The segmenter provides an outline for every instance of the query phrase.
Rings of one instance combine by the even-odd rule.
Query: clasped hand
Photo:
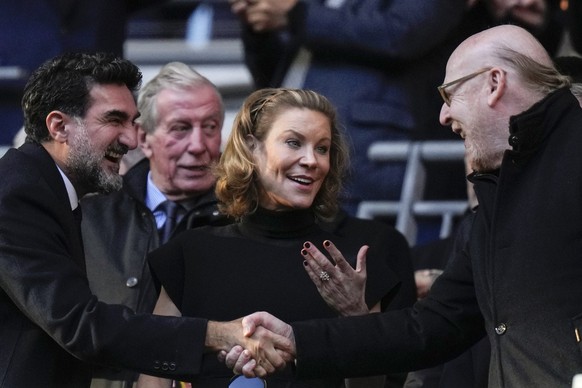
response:
[[[292,7],[297,3],[297,0],[229,0],[231,7],[231,11],[235,14],[251,27],[255,32],[262,32],[280,29],[286,27],[288,23],[288,19],[287,14]]]
[[[237,374],[243,374],[247,377],[264,377],[284,368],[287,363],[294,360],[296,351],[294,337],[291,326],[266,312],[257,312],[241,319],[228,323],[236,326],[229,332],[240,332],[241,324],[243,338],[235,338],[233,346],[228,346],[220,350],[218,354],[218,359],[223,362]]]

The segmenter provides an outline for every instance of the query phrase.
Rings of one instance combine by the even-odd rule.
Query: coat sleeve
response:
[[[411,60],[421,57],[441,44],[459,25],[467,9],[465,0],[347,0],[338,8],[329,8],[321,1],[301,1],[297,7],[304,7],[303,12],[296,12],[297,16],[304,14],[293,22],[304,45],[314,50],[331,51],[345,55],[360,55],[365,54],[392,60]]]
[[[292,324],[297,348],[297,374],[302,378],[332,375],[348,377],[383,374],[421,369],[442,363],[460,354],[485,335],[483,319],[477,303],[473,282],[471,261],[466,252],[465,244],[460,240],[445,271],[437,280],[428,297],[418,302],[410,308],[363,316],[337,319],[296,322]],[[467,238],[466,230],[460,230],[456,240]]]
[[[285,34],[277,31],[260,33],[253,32],[248,26],[243,25],[241,33],[241,36],[244,47],[244,56],[245,64],[252,76],[255,88],[278,87],[281,85],[285,73],[288,67],[291,63],[296,52],[296,45],[291,41],[285,38]]]
[[[256,33],[243,24],[242,39],[244,46],[245,61],[257,88],[280,86],[289,67],[300,46],[305,46],[321,56],[345,60],[352,58],[357,61],[362,59],[389,62],[414,60],[421,57],[438,47],[454,32],[466,13],[466,0],[346,0],[340,8],[336,9],[325,6],[323,0],[307,1],[300,0],[289,14],[290,24],[287,30]]]
[[[79,258],[73,258],[71,247],[76,243],[72,238],[75,227],[68,202],[54,190],[55,183],[47,180],[43,172],[33,166],[25,166],[21,158],[12,163],[4,159],[0,165],[4,180],[0,189],[0,287],[7,297],[0,298],[0,312],[3,328],[21,325],[48,336],[68,352],[83,361],[128,369],[155,375],[162,373],[160,364],[167,361],[174,369],[164,372],[168,375],[184,376],[198,374],[204,346],[207,321],[202,319],[189,319],[158,317],[146,314],[136,314],[127,307],[120,305],[109,305],[99,302],[91,292],[85,272],[79,264]],[[0,340],[11,332],[0,330]],[[19,170],[20,174],[7,174],[10,169]],[[18,313],[3,314],[17,309]],[[33,346],[32,353],[41,350]]]
[[[416,300],[416,287],[409,246],[404,236],[398,231],[391,227],[387,227],[383,234],[383,239],[387,242],[385,255],[387,264],[397,274],[400,281],[399,289],[393,300],[389,301],[383,300],[382,307],[382,311],[389,310],[393,310],[412,306]]]

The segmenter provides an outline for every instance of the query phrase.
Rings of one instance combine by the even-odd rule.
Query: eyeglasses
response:
[[[257,377],[253,378],[247,378],[242,375],[237,375],[232,378],[227,388],[266,388],[267,384],[265,380]]]
[[[447,83],[441,85],[437,87],[440,94],[447,106],[450,106],[451,102],[451,97],[445,89],[455,84],[463,82],[475,77],[492,69],[491,67],[486,67],[468,75]]]

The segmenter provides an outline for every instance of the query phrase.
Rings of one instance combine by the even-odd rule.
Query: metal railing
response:
[[[11,146],[0,146],[0,157],[1,157],[7,152],[10,147]]]
[[[423,201],[427,177],[425,163],[444,161],[463,161],[464,155],[464,146],[462,141],[421,141],[417,142],[380,142],[372,144],[368,151],[368,159],[377,162],[407,161],[400,201],[362,201],[358,208],[357,217],[370,219],[381,216],[391,216],[396,218],[395,226],[406,238],[411,246],[415,244],[418,230],[417,219],[421,217],[437,217],[441,219],[439,238],[449,237],[453,229],[455,218],[460,216],[466,212],[468,205],[466,200],[447,201]]]

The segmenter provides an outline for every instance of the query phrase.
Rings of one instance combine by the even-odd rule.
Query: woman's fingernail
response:
[[[328,240],[325,240],[323,244],[324,244],[325,247],[329,247],[331,244],[332,243]]]
[[[311,246],[312,245],[308,242],[305,242],[304,245],[305,248],[309,249]]]
[[[302,255],[305,256],[307,255],[307,251],[304,249],[302,249],[301,252]]]
[[[308,265],[307,261],[304,260],[303,263],[303,264],[306,268]]]

